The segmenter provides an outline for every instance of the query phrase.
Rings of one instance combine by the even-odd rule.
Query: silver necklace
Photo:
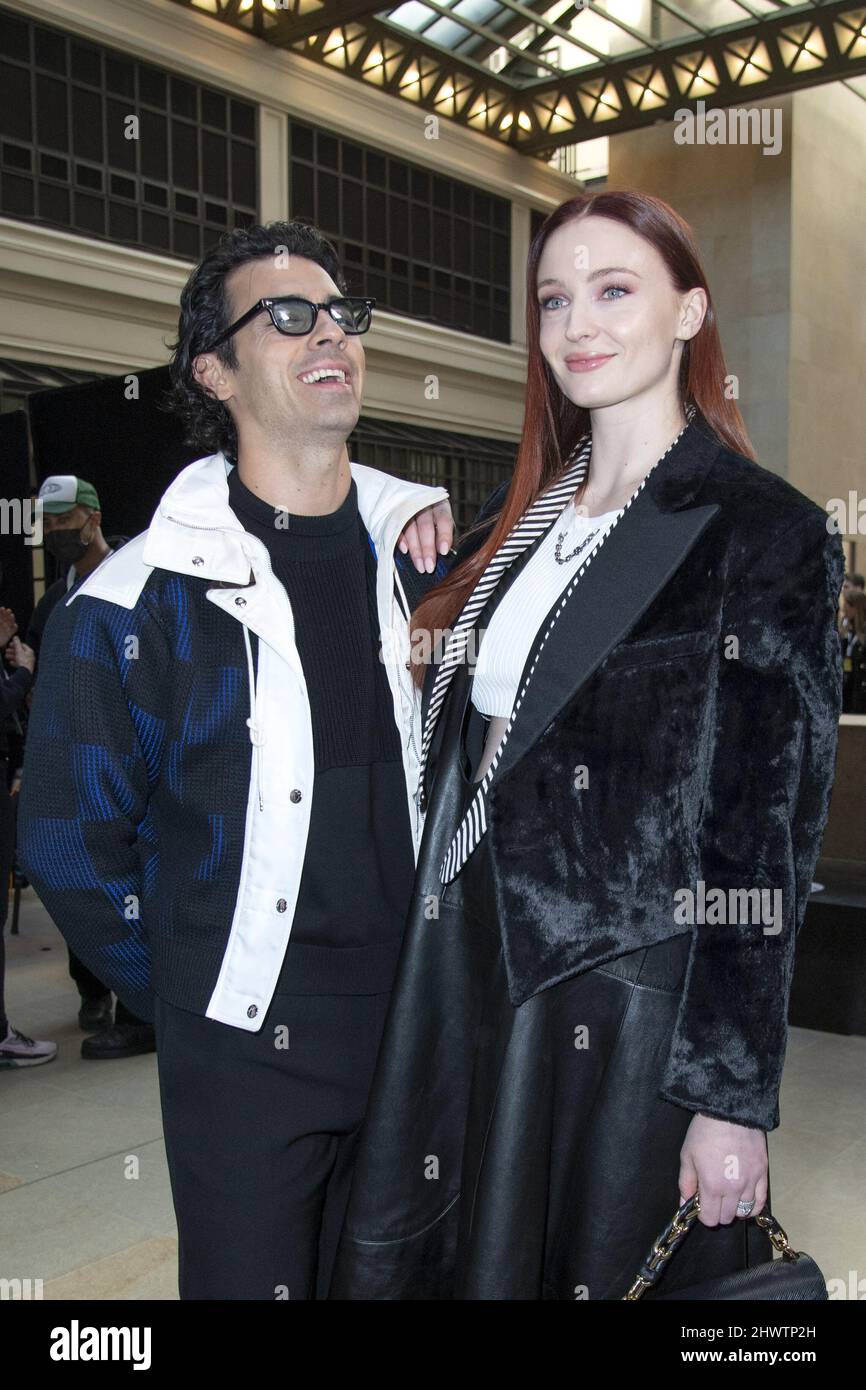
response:
[[[558,563],[563,564],[567,563],[580,554],[583,549],[591,542],[598,533],[598,528],[591,532],[579,543],[575,549],[565,556],[562,555],[562,545],[565,540],[568,533],[567,530],[560,533],[557,540],[554,552],[555,558]]]
[[[561,564],[567,563],[578,556],[585,547],[594,539],[600,528],[596,528],[585,537],[572,552],[566,555],[562,556],[562,546],[568,534],[568,529],[559,533],[554,552],[556,561]],[[686,422],[682,429],[659,460],[664,459],[681,437],[692,420],[696,412],[694,407],[690,401],[684,411]]]

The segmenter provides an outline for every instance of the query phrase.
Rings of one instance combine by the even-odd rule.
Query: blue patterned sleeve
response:
[[[151,791],[159,775],[164,737],[159,675],[170,668],[169,646],[152,605],[144,595],[132,610],[83,595],[70,604],[58,603],[46,625],[26,743],[18,817],[18,839],[20,864],[73,953],[139,1017],[153,1020],[150,956],[141,908],[158,867],[158,848],[149,812]]]

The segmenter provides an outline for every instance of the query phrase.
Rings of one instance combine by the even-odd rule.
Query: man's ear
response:
[[[207,352],[197,355],[194,359],[192,365],[193,374],[198,384],[207,392],[213,395],[218,400],[223,401],[233,394],[231,385],[228,379],[228,370],[214,353]]]

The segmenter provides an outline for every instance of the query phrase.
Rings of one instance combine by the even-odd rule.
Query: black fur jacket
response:
[[[797,931],[802,923],[826,819],[834,772],[841,698],[841,654],[835,619],[844,566],[841,539],[827,527],[827,513],[779,476],[721,445],[700,414],[649,479],[582,576],[544,646],[488,793],[488,818],[497,907],[513,1004],[622,954],[690,930],[693,936],[687,977],[661,1095],[681,1106],[770,1131],[779,1125],[778,1096],[787,1038],[787,1009]],[[508,570],[477,621],[483,627],[534,546]],[[504,498],[505,483],[478,515],[493,518]],[[458,559],[481,542],[486,530],[458,551]],[[424,685],[424,711],[432,688],[432,666]],[[430,769],[443,752],[433,741]]]

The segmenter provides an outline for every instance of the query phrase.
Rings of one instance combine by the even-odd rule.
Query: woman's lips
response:
[[[606,355],[598,355],[582,358],[572,358],[566,360],[566,365],[569,371],[576,372],[584,372],[594,370],[601,366],[613,357],[613,353]]]

